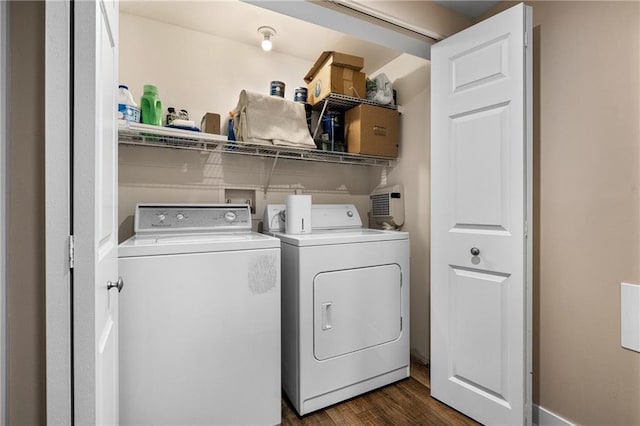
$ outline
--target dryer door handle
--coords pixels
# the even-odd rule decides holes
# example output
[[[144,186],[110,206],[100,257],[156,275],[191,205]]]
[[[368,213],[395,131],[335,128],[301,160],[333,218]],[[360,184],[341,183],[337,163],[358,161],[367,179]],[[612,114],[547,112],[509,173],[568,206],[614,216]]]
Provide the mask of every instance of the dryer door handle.
[[[327,302],[322,304],[322,329],[323,331],[330,330],[332,327],[332,302]]]

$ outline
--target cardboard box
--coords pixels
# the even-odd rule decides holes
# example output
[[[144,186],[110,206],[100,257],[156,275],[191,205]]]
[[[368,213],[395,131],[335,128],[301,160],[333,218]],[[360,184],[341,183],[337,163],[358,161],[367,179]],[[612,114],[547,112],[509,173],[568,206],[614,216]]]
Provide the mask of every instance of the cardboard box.
[[[221,126],[220,115],[215,113],[211,113],[207,112],[202,118],[201,123],[201,131],[206,133],[215,134],[220,134]]]
[[[307,102],[312,105],[320,102],[330,93],[336,93],[354,97],[362,98],[366,97],[366,77],[364,73],[360,72],[364,65],[364,58],[331,51],[324,51],[304,78],[308,85],[308,95]]]
[[[400,114],[396,111],[391,109],[363,104],[360,105],[345,112],[345,139],[347,142],[347,149],[349,153],[354,153],[392,157],[398,157],[399,129],[399,121]]]

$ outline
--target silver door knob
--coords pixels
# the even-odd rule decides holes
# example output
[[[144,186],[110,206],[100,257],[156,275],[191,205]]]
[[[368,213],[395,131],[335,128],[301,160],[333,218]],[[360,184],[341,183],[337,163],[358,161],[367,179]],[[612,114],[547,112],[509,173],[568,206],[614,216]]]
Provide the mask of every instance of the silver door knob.
[[[122,277],[119,277],[116,283],[111,282],[113,281],[108,281],[107,284],[107,289],[110,290],[113,288],[117,288],[119,293],[120,292],[121,292],[123,288],[124,284]]]
[[[480,254],[480,250],[476,247],[472,247],[470,251],[470,253],[474,256],[478,256]]]

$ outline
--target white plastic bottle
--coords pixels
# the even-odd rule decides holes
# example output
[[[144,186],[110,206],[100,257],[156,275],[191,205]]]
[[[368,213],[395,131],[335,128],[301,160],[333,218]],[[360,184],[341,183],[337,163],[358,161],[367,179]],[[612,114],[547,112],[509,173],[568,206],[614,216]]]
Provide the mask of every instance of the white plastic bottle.
[[[128,86],[124,85],[119,85],[118,90],[117,98],[118,104],[118,119],[122,119],[133,122],[140,123],[140,110],[138,106],[133,99],[132,94],[128,91]]]

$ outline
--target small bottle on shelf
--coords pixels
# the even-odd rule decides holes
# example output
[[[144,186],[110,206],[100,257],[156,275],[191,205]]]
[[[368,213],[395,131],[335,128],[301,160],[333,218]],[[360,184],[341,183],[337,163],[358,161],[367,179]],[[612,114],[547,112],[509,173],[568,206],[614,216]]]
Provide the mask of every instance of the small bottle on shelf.
[[[234,130],[234,111],[230,111],[229,113],[228,126],[228,140],[232,141],[236,141]]]
[[[143,95],[140,100],[141,120],[143,124],[162,126],[162,103],[158,95],[158,90],[157,86],[145,84],[143,87]]]
[[[118,118],[137,123],[140,122],[140,110],[134,100],[132,95],[128,89],[128,86],[124,85],[119,85],[118,90],[117,101],[118,99],[118,105],[117,109],[118,113]]]
[[[166,126],[169,126],[173,124],[174,120],[178,118],[174,107],[168,107],[167,110],[168,111],[166,117]]]

